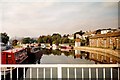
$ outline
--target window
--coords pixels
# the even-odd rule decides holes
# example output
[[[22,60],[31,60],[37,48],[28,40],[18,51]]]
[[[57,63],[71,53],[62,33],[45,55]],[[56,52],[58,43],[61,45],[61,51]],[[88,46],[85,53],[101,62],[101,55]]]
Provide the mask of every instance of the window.
[[[112,39],[110,39],[110,44],[112,44]]]

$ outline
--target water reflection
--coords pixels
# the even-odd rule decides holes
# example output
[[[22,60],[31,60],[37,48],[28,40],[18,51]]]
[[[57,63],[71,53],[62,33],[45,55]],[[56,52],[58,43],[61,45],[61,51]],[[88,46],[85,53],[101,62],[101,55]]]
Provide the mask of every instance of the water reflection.
[[[89,58],[89,52],[82,51],[78,50],[75,50],[74,58],[79,58],[88,60]]]
[[[81,59],[85,58],[86,59],[95,61],[95,63],[108,64],[115,64],[120,63],[120,58],[114,56],[109,54],[96,52],[96,53],[87,52],[78,50],[75,50],[75,54],[74,58],[81,58]]]
[[[89,59],[92,60],[93,60],[97,63],[102,63],[105,64],[103,63],[108,64],[115,64],[120,63],[120,58],[117,57],[109,54],[104,53],[100,53],[96,52],[98,53],[88,53],[90,54]]]
[[[56,49],[55,50],[49,49],[46,49],[42,50],[44,55],[52,55],[50,54],[56,55],[60,55],[64,54],[66,56],[70,56],[70,55],[74,56],[74,52],[75,54],[74,50],[60,49],[62,50]]]
[[[50,49],[43,49],[42,51],[44,56],[45,54],[46,56],[48,55],[54,55],[52,57],[50,56],[48,57],[51,58],[55,58],[56,60],[55,55],[59,56],[63,56],[63,55],[68,57],[69,56],[74,58],[72,59],[84,59],[88,61],[94,61],[95,64],[113,64],[114,63],[115,64],[120,63],[120,59],[117,57],[104,53],[100,53],[96,52],[94,53],[77,50],[67,49],[58,49],[52,50],[52,48]],[[62,59],[64,58],[60,58],[58,59]],[[63,61],[65,60],[60,60]],[[46,59],[47,58],[48,58],[47,56]]]

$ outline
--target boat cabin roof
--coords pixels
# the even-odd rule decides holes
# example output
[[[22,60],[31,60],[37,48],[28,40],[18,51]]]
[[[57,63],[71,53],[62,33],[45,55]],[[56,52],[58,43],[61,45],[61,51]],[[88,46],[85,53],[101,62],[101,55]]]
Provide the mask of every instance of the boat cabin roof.
[[[24,48],[16,48],[12,49],[3,51],[2,52],[12,53],[10,52],[14,53],[18,52],[22,50],[24,50]]]

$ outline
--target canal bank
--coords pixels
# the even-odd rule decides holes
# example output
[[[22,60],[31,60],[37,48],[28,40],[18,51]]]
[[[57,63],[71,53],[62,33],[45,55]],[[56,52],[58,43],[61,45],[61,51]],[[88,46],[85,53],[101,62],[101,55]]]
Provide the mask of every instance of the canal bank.
[[[95,52],[105,53],[115,56],[119,58],[120,58],[120,50],[116,50],[108,49],[99,48],[87,47],[79,46],[81,47],[74,47],[74,49],[83,51],[92,52],[97,53]]]

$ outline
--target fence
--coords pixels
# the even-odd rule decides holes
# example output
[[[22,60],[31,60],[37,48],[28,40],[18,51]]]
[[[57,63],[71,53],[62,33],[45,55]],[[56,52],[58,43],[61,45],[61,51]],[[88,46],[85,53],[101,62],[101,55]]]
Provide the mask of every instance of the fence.
[[[7,67],[9,67],[10,73],[10,79],[14,78],[13,77],[12,74],[13,76],[12,70],[15,68],[17,73],[13,75],[15,75],[17,76],[17,80],[18,79],[19,73],[18,69],[21,68],[23,68],[23,79],[27,78],[26,77],[26,73],[25,69],[28,68],[30,72],[29,73],[29,78],[32,78],[32,69],[35,68],[37,69],[36,74],[37,77],[35,78],[39,78],[39,74],[38,76],[39,73],[43,73],[43,79],[47,78],[46,77],[46,68],[49,68],[50,70],[50,77],[52,80],[53,76],[52,77],[53,73],[53,69],[56,68],[57,70],[57,77],[58,79],[62,79],[63,78],[63,74],[66,74],[64,73],[63,72],[63,68],[66,68],[66,72],[68,73],[66,73],[67,77],[65,78],[69,79],[71,74],[70,73],[70,68],[73,68],[74,74],[74,79],[77,79],[79,74],[77,73],[77,69],[80,68],[81,70],[81,79],[84,80],[85,76],[85,72],[84,74],[86,67],[88,70],[88,79],[90,80],[92,79],[92,75],[93,71],[92,70],[94,67],[95,71],[95,76],[96,80],[100,79],[99,78],[99,73],[103,74],[101,75],[104,77],[101,77],[105,80],[106,77],[107,76],[105,75],[109,73],[106,73],[106,69],[109,68],[110,70],[110,74],[109,76],[111,80],[113,80],[114,77],[113,76],[114,73],[113,72],[114,70],[113,69],[117,70],[117,73],[114,75],[118,75],[117,76],[115,80],[119,80],[120,79],[119,76],[120,76],[119,71],[120,73],[119,67],[120,65],[118,64],[36,64],[32,65],[34,64],[28,65],[24,64],[20,65],[1,65],[3,75],[3,79],[7,78],[6,77],[6,75],[5,77],[6,73],[5,71]],[[40,67],[41,68],[43,69],[43,72],[39,72]],[[100,72],[99,69],[102,69],[102,71]]]

